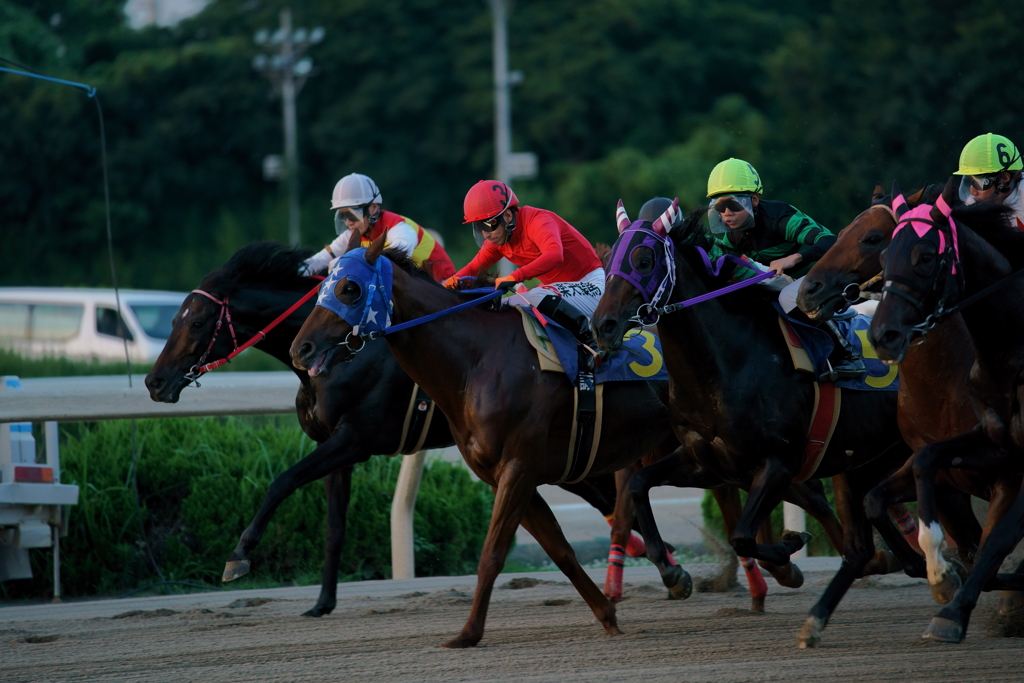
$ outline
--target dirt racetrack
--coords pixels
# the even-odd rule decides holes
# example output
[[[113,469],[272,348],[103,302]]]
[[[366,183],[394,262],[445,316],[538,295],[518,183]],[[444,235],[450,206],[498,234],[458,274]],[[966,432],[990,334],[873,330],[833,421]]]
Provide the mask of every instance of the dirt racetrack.
[[[798,590],[781,589],[771,581],[766,614],[751,614],[745,587],[722,593],[696,593],[686,602],[668,601],[653,568],[628,568],[625,598],[617,610],[623,637],[606,637],[574,589],[557,573],[529,574],[543,582],[525,589],[495,589],[484,640],[475,650],[451,651],[437,647],[458,633],[468,613],[475,578],[453,577],[340,585],[338,609],[329,617],[314,619],[297,616],[311,605],[317,591],[315,587],[250,591],[0,608],[0,679],[5,683],[25,681],[426,681],[621,681],[625,679],[649,681],[869,681],[1020,681],[1024,676],[1024,640],[990,636],[996,595],[984,596],[966,641],[959,645],[937,645],[921,641],[920,634],[936,610],[925,583],[899,575],[865,580],[849,592],[816,650],[797,650],[796,631],[833,572],[808,571],[806,584]],[[502,575],[499,587],[517,575]]]

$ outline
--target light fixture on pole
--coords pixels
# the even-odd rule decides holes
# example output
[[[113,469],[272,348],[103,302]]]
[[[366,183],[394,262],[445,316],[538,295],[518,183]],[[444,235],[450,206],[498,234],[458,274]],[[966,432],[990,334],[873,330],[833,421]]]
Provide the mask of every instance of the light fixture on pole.
[[[312,58],[302,56],[309,47],[322,41],[326,32],[320,27],[309,30],[302,28],[293,29],[291,11],[286,7],[280,12],[280,27],[272,32],[268,29],[260,29],[254,36],[255,44],[276,50],[270,54],[260,54],[253,58],[253,67],[268,77],[273,85],[273,95],[281,95],[285,151],[283,164],[278,160],[264,159],[264,176],[268,179],[286,179],[288,184],[289,243],[297,246],[300,242],[300,218],[297,133],[297,121],[295,105],[296,97],[313,70]]]

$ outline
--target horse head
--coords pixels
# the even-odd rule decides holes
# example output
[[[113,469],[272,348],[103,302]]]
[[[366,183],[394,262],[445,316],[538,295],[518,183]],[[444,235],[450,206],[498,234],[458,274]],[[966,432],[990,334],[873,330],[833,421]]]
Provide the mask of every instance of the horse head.
[[[173,320],[171,333],[153,368],[144,380],[153,401],[177,403],[182,389],[198,376],[198,367],[209,361],[225,358],[237,344],[243,343],[263,325],[297,299],[296,293],[310,291],[316,280],[298,275],[301,264],[309,255],[308,250],[292,248],[275,242],[258,242],[240,248],[224,266],[213,271],[203,278],[199,287],[187,296]]]
[[[382,235],[367,248],[354,246],[359,243],[354,240],[344,255],[337,259],[327,278],[322,284],[316,305],[292,342],[289,352],[295,368],[307,371],[310,376],[316,376],[333,366],[334,362],[351,360],[366,344],[358,335],[382,330],[388,326],[391,311],[392,263],[387,257],[382,257],[386,235]],[[344,356],[337,358],[340,349],[346,350]]]
[[[592,318],[597,343],[602,352],[610,353],[618,349],[628,328],[637,325],[650,325],[656,322],[655,308],[666,303],[675,286],[675,247],[668,233],[677,226],[681,217],[677,199],[671,202],[659,199],[646,203],[646,209],[656,201],[668,205],[655,217],[647,216],[631,222],[620,199],[616,212],[619,236],[611,249],[605,291]]]
[[[958,197],[956,177],[951,177],[934,204],[922,203],[912,209],[894,182],[892,204],[897,220],[884,261],[884,283],[882,299],[874,315],[869,332],[870,340],[884,363],[897,363],[902,361],[910,344],[918,337],[924,337],[929,329],[942,319],[961,294],[959,262],[958,223],[952,216],[952,206]]]

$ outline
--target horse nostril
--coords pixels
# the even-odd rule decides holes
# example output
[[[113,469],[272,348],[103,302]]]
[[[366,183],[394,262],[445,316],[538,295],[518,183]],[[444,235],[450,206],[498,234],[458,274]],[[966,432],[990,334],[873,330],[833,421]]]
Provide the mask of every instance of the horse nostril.
[[[146,383],[147,387],[151,390],[159,390],[165,385],[166,381],[163,377],[151,377],[146,379]]]
[[[315,350],[315,346],[311,341],[306,341],[300,346],[299,351],[299,357],[303,358],[311,354]]]
[[[809,281],[805,279],[803,287],[804,287],[804,291],[808,294],[813,294],[817,292],[823,288],[823,283],[819,281]]]
[[[877,344],[884,347],[888,347],[896,344],[900,340],[901,336],[898,331],[890,329],[885,331],[877,340]]]
[[[609,336],[613,334],[616,330],[617,326],[617,322],[611,319],[607,319],[602,323],[600,324],[599,329],[602,335]]]

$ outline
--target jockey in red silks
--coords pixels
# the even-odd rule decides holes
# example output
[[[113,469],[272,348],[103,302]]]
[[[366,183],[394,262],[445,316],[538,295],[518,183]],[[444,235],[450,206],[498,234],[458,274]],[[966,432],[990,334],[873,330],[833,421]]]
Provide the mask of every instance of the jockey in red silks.
[[[441,281],[451,277],[455,271],[453,263],[443,248],[431,234],[411,219],[383,209],[381,193],[372,179],[362,174],[352,173],[339,180],[334,189],[331,208],[336,211],[335,226],[338,237],[329,245],[306,261],[299,272],[305,275],[321,272],[333,265],[334,260],[346,251],[352,239],[358,234],[361,246],[367,247],[383,234],[387,234],[385,247],[399,249],[409,256],[415,265],[431,274],[436,280]]]
[[[497,278],[495,287],[511,289],[528,279],[539,279],[542,284],[518,295],[543,314],[573,332],[580,341],[588,345],[592,340],[589,321],[604,290],[605,272],[593,247],[575,228],[551,211],[519,205],[517,197],[505,183],[492,180],[481,180],[470,189],[464,200],[464,223],[473,225],[473,229],[484,236],[485,242],[475,258],[444,284],[455,288],[460,277],[480,275],[503,257],[520,267],[510,275]]]

